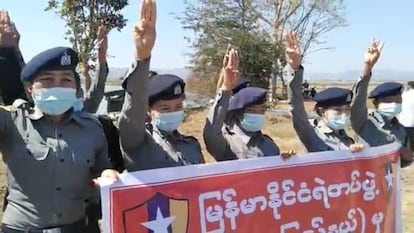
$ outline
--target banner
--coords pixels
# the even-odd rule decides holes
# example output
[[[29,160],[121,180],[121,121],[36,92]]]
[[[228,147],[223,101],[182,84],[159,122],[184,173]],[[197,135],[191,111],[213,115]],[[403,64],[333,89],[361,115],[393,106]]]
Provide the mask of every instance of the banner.
[[[349,232],[366,233],[401,233],[400,192],[400,172],[397,152],[400,145],[396,143],[379,147],[369,148],[359,153],[353,154],[347,151],[314,153],[295,156],[285,162],[279,157],[272,157],[224,162],[202,165],[151,170],[122,174],[119,182],[101,187],[104,233],[247,233],[345,233]]]

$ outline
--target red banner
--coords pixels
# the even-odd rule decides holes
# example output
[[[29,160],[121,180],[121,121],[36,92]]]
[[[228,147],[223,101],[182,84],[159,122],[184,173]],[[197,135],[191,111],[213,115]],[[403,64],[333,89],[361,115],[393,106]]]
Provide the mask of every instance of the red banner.
[[[120,182],[102,188],[104,223],[105,233],[217,233],[226,232],[249,233],[291,233],[338,232],[396,233],[400,227],[398,211],[399,207],[399,167],[396,162],[398,145],[392,144],[385,146],[367,149],[359,154],[352,154],[348,152],[324,152],[297,156],[285,162],[278,157],[233,161],[214,164],[151,170],[122,175]]]

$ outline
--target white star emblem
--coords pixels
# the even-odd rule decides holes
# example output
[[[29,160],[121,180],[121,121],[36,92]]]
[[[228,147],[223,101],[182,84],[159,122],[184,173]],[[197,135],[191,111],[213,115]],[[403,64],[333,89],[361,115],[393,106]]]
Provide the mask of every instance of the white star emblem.
[[[172,216],[165,218],[164,217],[161,212],[160,208],[157,208],[157,213],[156,218],[155,220],[141,223],[141,225],[142,225],[148,229],[151,230],[155,233],[168,233],[168,228],[175,219],[177,217],[173,216]]]
[[[388,184],[388,189],[391,189],[393,185],[393,174],[390,169],[387,169],[387,175],[385,175],[385,178]]]

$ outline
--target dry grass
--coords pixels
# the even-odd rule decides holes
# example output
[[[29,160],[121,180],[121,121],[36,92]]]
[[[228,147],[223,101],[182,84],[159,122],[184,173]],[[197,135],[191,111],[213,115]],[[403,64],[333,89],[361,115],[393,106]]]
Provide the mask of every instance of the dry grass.
[[[266,117],[266,122],[264,128],[264,132],[274,139],[281,149],[281,151],[292,149],[300,153],[304,151],[302,146],[292,126],[290,116],[282,116],[274,114],[268,114]],[[414,233],[414,166],[403,170],[403,192],[402,207],[404,223],[404,233]],[[214,162],[214,160],[211,156],[205,149],[202,135],[202,131],[205,121],[207,111],[197,111],[192,113],[187,117],[186,121],[180,129],[182,133],[194,136],[198,139],[202,146],[204,156],[207,162]],[[313,107],[313,103],[306,103],[306,108],[310,111]],[[284,104],[280,104],[277,108],[284,109],[289,108]]]

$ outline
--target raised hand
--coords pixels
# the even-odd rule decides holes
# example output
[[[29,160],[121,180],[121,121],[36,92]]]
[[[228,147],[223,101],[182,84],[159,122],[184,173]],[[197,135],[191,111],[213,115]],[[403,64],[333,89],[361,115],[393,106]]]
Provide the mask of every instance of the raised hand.
[[[292,150],[288,150],[290,151],[283,152],[282,151],[281,156],[283,160],[287,160],[289,159],[293,156],[297,154],[296,151]]]
[[[370,46],[365,54],[365,63],[372,69],[378,60],[385,43],[375,39],[374,37]]]
[[[356,144],[351,144],[349,148],[352,153],[356,153],[362,151],[364,149],[364,145],[359,143],[354,143]]]
[[[285,42],[285,54],[287,63],[294,69],[296,70],[300,67],[302,58],[298,42],[296,36],[294,32],[290,32],[286,35]]]
[[[134,27],[134,34],[133,32],[136,48],[136,58],[139,60],[144,60],[150,57],[155,41],[156,37],[156,5],[155,0],[141,0],[141,8],[140,19]]]
[[[10,19],[9,15],[7,11],[0,11],[0,47],[5,47],[18,48],[19,43],[20,35],[16,28],[14,23],[10,21]]]
[[[222,89],[225,90],[232,90],[237,83],[239,78],[239,74],[238,65],[239,61],[238,60],[238,51],[232,48],[229,52],[227,56],[228,56],[228,61],[226,65],[223,70],[223,78]]]

